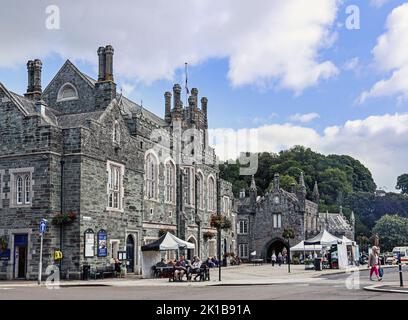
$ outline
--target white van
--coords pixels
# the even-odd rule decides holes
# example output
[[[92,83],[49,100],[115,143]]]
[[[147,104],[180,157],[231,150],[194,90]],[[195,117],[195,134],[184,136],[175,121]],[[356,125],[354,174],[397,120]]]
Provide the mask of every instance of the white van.
[[[402,263],[408,264],[408,247],[396,247],[391,251],[393,251],[394,261],[395,265],[397,263],[398,253],[400,253],[401,260],[401,264]]]

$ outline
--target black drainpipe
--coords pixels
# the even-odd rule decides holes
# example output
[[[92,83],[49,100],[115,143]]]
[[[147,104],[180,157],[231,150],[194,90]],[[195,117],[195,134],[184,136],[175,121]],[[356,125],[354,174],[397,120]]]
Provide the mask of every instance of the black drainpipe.
[[[64,182],[64,167],[65,161],[63,160],[60,161],[61,167],[61,174],[60,172],[61,177],[60,184],[60,213],[63,214],[64,210],[64,194],[63,190]],[[61,224],[60,227],[60,251],[63,252],[63,224]],[[60,276],[62,272],[62,260],[61,258],[59,265],[60,271]]]

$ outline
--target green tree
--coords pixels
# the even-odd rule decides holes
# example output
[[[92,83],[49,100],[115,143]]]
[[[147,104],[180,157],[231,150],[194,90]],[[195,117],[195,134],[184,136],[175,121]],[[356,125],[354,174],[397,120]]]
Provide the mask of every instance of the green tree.
[[[380,241],[380,245],[383,251],[390,251],[396,246],[402,246],[407,245],[408,241],[408,218],[404,218],[397,215],[385,215],[377,221],[373,230],[373,234],[378,234]]]
[[[403,174],[397,178],[397,182],[396,189],[401,191],[402,194],[408,194],[408,174]]]

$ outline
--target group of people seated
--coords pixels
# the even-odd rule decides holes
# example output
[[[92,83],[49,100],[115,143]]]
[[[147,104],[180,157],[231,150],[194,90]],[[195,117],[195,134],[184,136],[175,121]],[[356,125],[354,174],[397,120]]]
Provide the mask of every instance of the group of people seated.
[[[190,281],[193,275],[196,275],[194,279],[195,281],[199,276],[201,280],[209,280],[209,274],[208,269],[215,266],[218,266],[219,262],[215,257],[215,261],[209,258],[204,262],[197,256],[193,257],[192,261],[186,259],[182,254],[177,261],[170,260],[166,263],[166,259],[161,259],[161,261],[155,265],[156,270],[161,268],[170,267],[173,272],[174,270],[174,281],[182,281],[183,277],[186,276],[187,280]]]

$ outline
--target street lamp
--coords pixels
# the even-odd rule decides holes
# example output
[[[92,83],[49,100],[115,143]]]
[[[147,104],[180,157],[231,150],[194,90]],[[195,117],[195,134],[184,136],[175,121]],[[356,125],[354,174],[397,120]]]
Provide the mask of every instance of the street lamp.
[[[288,260],[287,258],[288,266],[288,273],[290,273],[290,239],[294,239],[295,237],[295,231],[291,228],[287,228],[289,229],[284,229],[282,236],[283,238],[287,240],[288,248]]]

